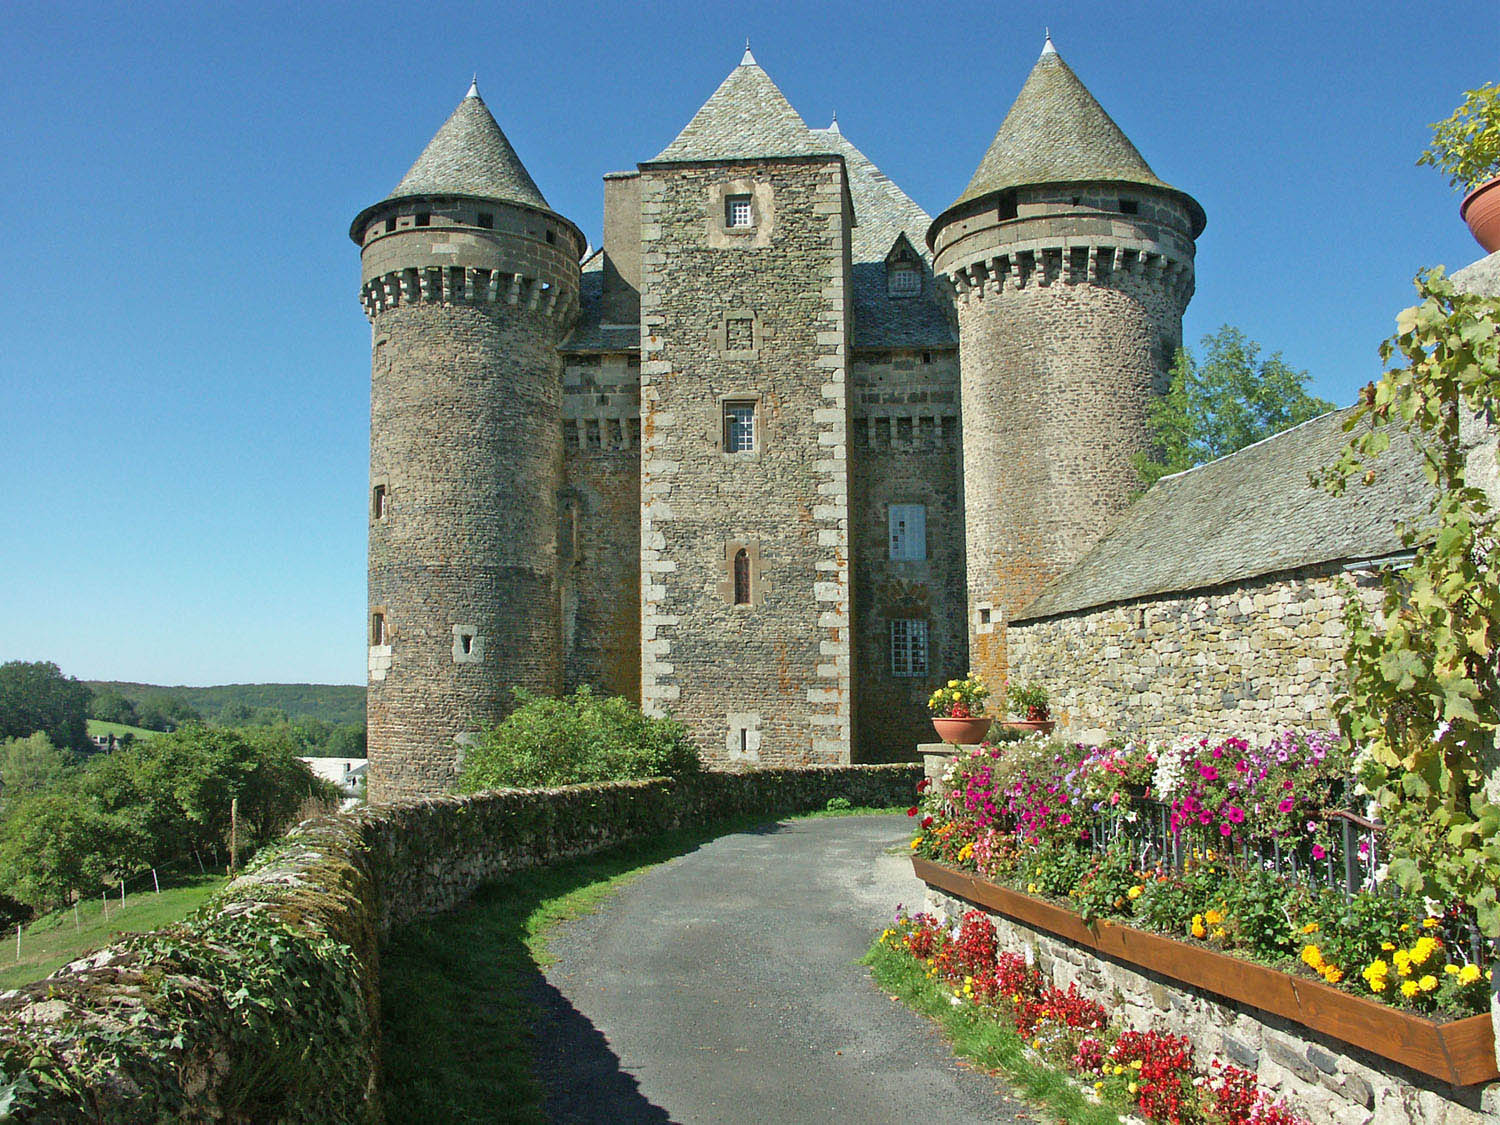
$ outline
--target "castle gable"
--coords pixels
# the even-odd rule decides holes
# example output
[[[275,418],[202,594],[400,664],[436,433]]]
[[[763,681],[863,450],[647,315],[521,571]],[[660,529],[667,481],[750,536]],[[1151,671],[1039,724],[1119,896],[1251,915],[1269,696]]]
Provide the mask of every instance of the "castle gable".
[[[1017,623],[1132,599],[1202,589],[1325,563],[1369,561],[1404,550],[1394,522],[1418,518],[1425,510],[1429,490],[1416,451],[1405,434],[1393,433],[1391,449],[1380,459],[1374,484],[1353,486],[1336,498],[1309,483],[1309,474],[1333,463],[1350,437],[1342,428],[1353,407],[1334,411],[1213,462],[1162,479],[1123,514],[1095,548],[1016,616]]]

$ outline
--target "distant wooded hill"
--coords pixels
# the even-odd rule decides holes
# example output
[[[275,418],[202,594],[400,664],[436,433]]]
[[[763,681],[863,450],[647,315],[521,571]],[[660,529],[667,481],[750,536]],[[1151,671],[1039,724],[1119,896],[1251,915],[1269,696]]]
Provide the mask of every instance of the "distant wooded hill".
[[[203,687],[167,686],[115,681],[84,681],[95,691],[112,691],[128,699],[139,708],[146,705],[165,706],[170,700],[178,700],[190,706],[209,722],[216,722],[227,709],[232,717],[265,708],[281,710],[289,719],[316,718],[331,724],[364,724],[366,688],[359,685],[295,684],[232,684]]]

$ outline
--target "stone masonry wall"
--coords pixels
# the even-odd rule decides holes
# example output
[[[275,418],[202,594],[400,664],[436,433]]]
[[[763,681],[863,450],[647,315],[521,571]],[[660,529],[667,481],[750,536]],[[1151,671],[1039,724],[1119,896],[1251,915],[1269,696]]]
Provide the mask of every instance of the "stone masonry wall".
[[[1378,603],[1378,578],[1369,570],[1349,572],[1336,566],[1308,569],[1210,590],[1145,599],[1010,626],[1010,664],[1014,682],[1037,681],[1048,689],[1061,736],[1099,742],[1108,736],[1167,739],[1180,734],[1267,736],[1288,728],[1315,729],[1333,726],[1332,699],[1342,688],[1345,633],[1342,617],[1347,591],[1354,589],[1372,611]]]
[[[741,815],[774,818],[824,807],[832,796],[879,808],[906,803],[920,771],[912,765],[710,773],[673,782],[666,779],[401,801],[307,822],[261,854],[251,869],[217,896],[210,909],[156,934],[137,935],[64,967],[43,982],[0,993],[0,1083],[8,1119],[134,1125],[146,1116],[161,1120],[375,1122],[382,1120],[379,967],[380,943],[393,925],[460,906],[487,880],[675,829],[708,827]],[[305,1057],[309,1042],[320,1045],[314,1066]]]
[[[370,520],[369,601],[371,612],[384,614],[385,638],[371,638],[368,712],[371,797],[447,791],[457,769],[460,738],[509,711],[511,685],[554,694],[561,683],[556,546],[558,489],[562,479],[561,360],[555,349],[558,325],[542,312],[498,303],[448,304],[418,302],[385,308],[375,316],[371,430],[371,485],[386,488],[385,515]],[[469,634],[469,651],[463,651],[459,631]]]
[[[1026,954],[1061,989],[1075,984],[1079,991],[1103,1003],[1132,1030],[1157,1029],[1188,1037],[1204,1067],[1214,1058],[1253,1071],[1266,1089],[1285,1098],[1320,1125],[1480,1125],[1500,1119],[1500,1083],[1456,1088],[1295,1023],[1085,949],[1044,931],[988,911],[997,926],[1000,950]],[[929,887],[926,909],[955,922],[975,905]]]
[[[1140,190],[1140,215],[1120,215],[1082,185],[1022,192],[1016,219],[1000,220],[994,206],[977,201],[966,211],[951,215],[936,236],[937,270],[953,287],[961,345],[965,505],[971,665],[991,683],[1006,678],[1005,632],[1000,626],[1091,547],[1139,485],[1130,457],[1149,446],[1148,406],[1153,395],[1165,389],[1169,364],[1181,340],[1181,317],[1192,290],[1193,248],[1186,211],[1166,195]]]
[[[635,353],[569,356],[564,375],[563,420],[566,483],[560,502],[558,539],[565,691],[584,685],[640,703],[640,458],[639,359]]]
[[[854,633],[856,649],[856,759],[862,761],[909,760],[913,746],[931,734],[926,702],[935,683],[967,668],[968,638],[965,626],[964,537],[958,406],[958,359],[955,351],[856,352],[852,368],[854,398],[849,472],[854,546]],[[928,673],[920,676],[893,676],[890,647],[890,622],[901,618],[928,621]],[[925,505],[926,557],[918,560],[891,559],[888,510],[891,503]]]
[[[642,576],[642,704],[650,712],[670,711],[687,725],[710,761],[750,765],[848,762],[853,726],[847,456],[850,215],[842,159],[814,157],[703,166],[645,165],[642,172],[641,560]],[[725,401],[752,402],[756,415],[756,449],[729,453],[724,447]],[[724,198],[730,194],[752,197],[756,222],[740,232],[726,227]],[[751,565],[751,601],[734,604],[733,559],[743,548]]]

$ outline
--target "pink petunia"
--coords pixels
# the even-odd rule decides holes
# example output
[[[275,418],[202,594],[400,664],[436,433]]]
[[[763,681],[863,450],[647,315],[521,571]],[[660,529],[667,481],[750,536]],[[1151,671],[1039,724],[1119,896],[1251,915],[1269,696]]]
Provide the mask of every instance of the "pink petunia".
[[[1232,827],[1227,823],[1221,823],[1220,830],[1221,835],[1227,837],[1232,834]]]
[[[1285,813],[1290,812],[1293,808],[1295,803],[1293,799],[1288,797],[1283,799],[1278,805],[1278,811]]]
[[[1315,844],[1312,849],[1312,854],[1315,860],[1322,860],[1326,855],[1326,851],[1321,845]]]

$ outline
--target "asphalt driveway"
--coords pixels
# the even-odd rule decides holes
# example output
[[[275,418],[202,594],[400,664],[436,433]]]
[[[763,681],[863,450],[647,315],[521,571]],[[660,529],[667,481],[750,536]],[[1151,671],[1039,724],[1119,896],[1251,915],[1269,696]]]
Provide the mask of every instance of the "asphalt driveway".
[[[910,824],[902,815],[798,820],[720,838],[645,873],[608,900],[598,913],[560,927],[550,945],[559,958],[539,988],[538,1069],[548,1093],[548,1115],[556,1122],[676,1122],[680,1123],[1033,1121],[1036,1117],[989,1077],[960,1066],[933,1025],[879,991],[858,959],[900,902],[917,908],[922,891],[905,856]]]

